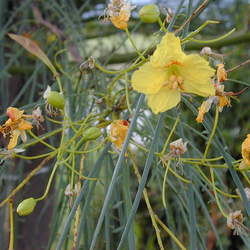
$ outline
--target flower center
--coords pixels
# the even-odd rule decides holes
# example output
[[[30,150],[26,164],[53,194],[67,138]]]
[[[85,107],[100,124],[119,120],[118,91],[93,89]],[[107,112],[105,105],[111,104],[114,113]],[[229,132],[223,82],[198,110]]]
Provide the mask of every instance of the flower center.
[[[184,82],[182,77],[180,76],[178,76],[173,74],[173,75],[170,76],[167,83],[168,88],[171,89],[184,90],[183,86],[183,82]]]

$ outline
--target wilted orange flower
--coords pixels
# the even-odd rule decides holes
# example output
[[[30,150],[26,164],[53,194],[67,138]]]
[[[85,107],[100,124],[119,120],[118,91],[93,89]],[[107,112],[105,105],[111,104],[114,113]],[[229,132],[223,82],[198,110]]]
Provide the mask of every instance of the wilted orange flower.
[[[242,157],[245,164],[245,165],[250,166],[250,134],[248,134],[246,139],[243,142],[241,148]]]
[[[177,157],[183,154],[187,151],[187,142],[184,143],[182,138],[181,138],[177,140],[172,142],[171,144],[170,142],[170,152],[171,156],[176,157]]]
[[[130,6],[132,5],[128,2],[123,0],[111,0],[111,3],[109,4],[106,12],[108,17],[112,23],[116,28],[124,30],[127,29],[128,25],[128,22],[130,17],[131,11],[135,6]]]
[[[227,218],[227,226],[231,229],[233,230],[237,224],[236,221],[240,223],[244,222],[243,221],[243,216],[241,210],[238,210],[234,212],[229,214]]]
[[[129,122],[126,120],[116,120],[111,123],[111,131],[110,129],[111,140],[116,146],[120,150],[126,137],[129,125]]]
[[[10,140],[8,145],[7,148],[9,150],[13,149],[17,144],[17,142],[20,135],[24,143],[27,139],[27,138],[25,130],[33,129],[32,128],[32,124],[24,119],[25,118],[32,118],[32,116],[30,115],[24,115],[24,111],[13,107],[9,107],[6,113],[9,118],[3,125],[4,126],[0,126],[0,133],[2,133],[4,137],[8,135],[10,135]]]
[[[215,96],[212,96],[205,100],[198,109],[199,110],[198,114],[196,118],[196,121],[199,123],[203,122],[205,114],[206,113],[209,111],[213,103],[214,104],[218,106],[220,112],[222,112],[224,107],[226,106],[229,107],[231,106],[231,102],[230,97],[233,96],[240,94],[242,91],[237,93],[231,92],[225,92],[224,89],[224,85],[220,84],[214,84],[215,90]]]
[[[206,100],[207,101],[202,102],[201,106],[198,109],[198,114],[196,118],[196,121],[199,123],[203,122],[205,114],[206,113],[209,111],[214,100],[215,99],[211,97]]]
[[[224,67],[224,64],[218,64],[217,67],[217,72],[216,72],[218,84],[220,82],[224,82],[227,78],[227,73]]]

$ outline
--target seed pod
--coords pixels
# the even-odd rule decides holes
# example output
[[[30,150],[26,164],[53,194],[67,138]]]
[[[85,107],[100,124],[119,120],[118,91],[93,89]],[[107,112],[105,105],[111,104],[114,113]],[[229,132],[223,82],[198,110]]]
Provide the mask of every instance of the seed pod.
[[[53,107],[55,108],[62,109],[64,108],[65,102],[63,95],[56,91],[50,91],[48,94],[47,98],[47,102]]]
[[[101,136],[101,129],[96,127],[89,127],[91,128],[87,128],[83,133],[82,138],[83,141],[87,141],[94,140]]]
[[[152,23],[157,22],[158,19],[160,15],[160,11],[158,7],[156,5],[152,4],[148,5],[146,5],[140,9],[139,14],[141,21],[142,21],[146,23]]]
[[[31,198],[33,197],[26,199],[21,202],[18,206],[17,208],[17,212],[20,216],[24,216],[28,215],[33,212],[34,209],[36,205],[37,201],[33,198]]]

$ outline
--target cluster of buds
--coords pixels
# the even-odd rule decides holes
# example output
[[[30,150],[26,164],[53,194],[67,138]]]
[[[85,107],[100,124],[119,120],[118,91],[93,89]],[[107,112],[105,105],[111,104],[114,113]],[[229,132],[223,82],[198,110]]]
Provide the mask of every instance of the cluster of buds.
[[[133,6],[128,2],[124,0],[111,0],[111,1],[108,5],[108,7],[105,12],[105,16],[110,20],[115,27],[119,29],[126,30],[128,26],[128,22],[130,18],[131,12],[135,7],[136,6]]]

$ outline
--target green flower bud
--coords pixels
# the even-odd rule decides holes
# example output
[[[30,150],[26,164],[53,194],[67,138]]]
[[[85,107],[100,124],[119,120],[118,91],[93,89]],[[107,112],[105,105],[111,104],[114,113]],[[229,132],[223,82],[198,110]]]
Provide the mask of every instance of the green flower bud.
[[[91,127],[89,128],[88,128],[83,132],[82,139],[84,141],[94,140],[101,136],[101,129],[96,127]]]
[[[34,209],[36,205],[37,201],[33,198],[31,198],[33,197],[26,199],[21,202],[18,206],[17,208],[17,212],[20,216],[24,216],[28,215],[33,212]]]
[[[47,98],[47,102],[53,107],[60,109],[63,109],[65,104],[65,101],[63,95],[56,91],[50,91],[48,94]]]
[[[140,9],[139,14],[141,21],[145,22],[146,23],[152,23],[157,22],[158,19],[160,15],[160,11],[158,7],[156,5],[152,4],[148,5],[146,5]]]

